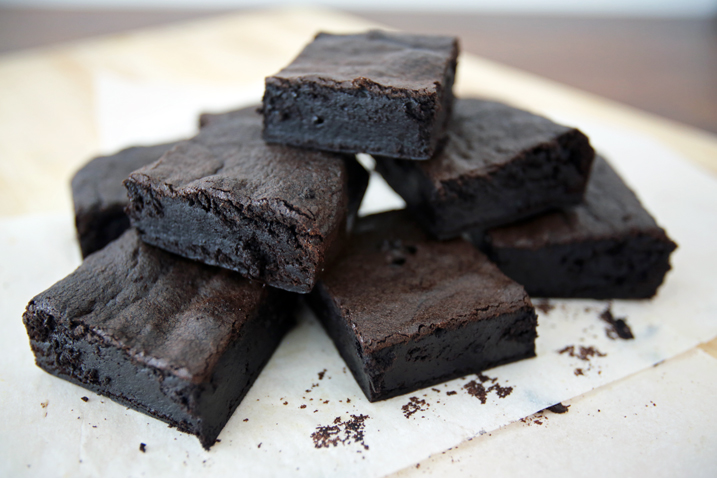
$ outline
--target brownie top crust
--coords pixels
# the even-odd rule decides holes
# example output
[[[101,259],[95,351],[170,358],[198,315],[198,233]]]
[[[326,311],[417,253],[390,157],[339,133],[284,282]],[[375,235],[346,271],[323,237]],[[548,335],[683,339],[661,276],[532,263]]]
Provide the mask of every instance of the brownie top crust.
[[[329,295],[337,301],[336,305],[348,319],[364,350],[373,351],[433,334],[439,328],[449,330],[458,328],[468,322],[487,319],[526,308],[532,308],[529,298],[522,287],[507,277],[479,251],[463,240],[439,242],[431,239],[415,225],[405,211],[392,211],[359,219],[346,252],[321,281]]]
[[[151,188],[158,197],[196,197],[207,210],[214,209],[213,200],[219,200],[241,210],[248,208],[264,211],[264,219],[278,219],[295,229],[296,233],[324,239],[337,229],[346,216],[346,165],[343,160],[354,157],[335,153],[301,150],[281,145],[270,145],[261,140],[262,118],[257,112],[258,106],[253,106],[228,114],[222,119],[202,128],[196,137],[180,143],[156,162],[131,174],[129,181]]]
[[[322,83],[349,88],[375,86],[382,89],[398,89],[436,91],[446,72],[458,55],[458,42],[456,37],[416,35],[372,30],[361,34],[339,35],[320,32],[294,61],[271,78],[286,79],[306,78],[318,83]]]
[[[158,145],[145,147],[141,146],[127,148],[113,155],[97,157],[90,161],[75,174],[71,182],[75,211],[77,215],[88,211],[128,203],[127,192],[122,182],[130,173],[159,159],[163,154],[174,146],[177,141]]]
[[[136,231],[130,230],[102,250],[88,257],[75,272],[34,298],[28,306],[28,311],[52,321],[47,328],[67,328],[76,337],[88,337],[89,342],[108,343],[125,350],[136,362],[166,371],[184,380],[199,384],[209,379],[216,363],[241,331],[243,324],[252,317],[267,291],[262,284],[244,279],[236,273],[190,261],[145,244],[140,240]],[[43,339],[32,335],[43,333],[41,329],[27,330],[33,340]]]
[[[521,153],[540,144],[553,142],[560,136],[575,129],[557,124],[544,117],[497,102],[471,98],[455,99],[454,111],[447,133],[448,138],[444,149],[430,160],[416,164],[433,183],[435,187],[440,189],[443,183],[463,178],[487,176],[521,155]]]
[[[550,245],[574,243],[589,240],[611,239],[616,236],[635,234],[649,235],[660,240],[672,242],[642,205],[636,195],[623,181],[604,158],[596,155],[583,203],[573,207],[548,213],[516,224],[492,229],[488,232],[489,240],[493,247],[509,247],[527,249],[536,249]]]

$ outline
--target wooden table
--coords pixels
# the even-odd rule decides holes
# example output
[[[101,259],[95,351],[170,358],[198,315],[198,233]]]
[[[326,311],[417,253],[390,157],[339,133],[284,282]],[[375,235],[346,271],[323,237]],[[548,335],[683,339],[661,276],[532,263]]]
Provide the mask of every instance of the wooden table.
[[[0,200],[0,216],[72,210],[67,185],[74,171],[98,150],[99,142],[93,107],[92,75],[100,70],[136,80],[163,82],[181,81],[232,86],[255,83],[284,66],[317,30],[354,31],[377,26],[366,20],[330,11],[298,9],[238,14],[127,34],[118,34],[95,40],[7,55],[0,58]],[[655,138],[706,169],[704,174],[717,173],[717,138],[703,131],[667,120],[471,55],[462,55],[457,83],[458,94],[489,96],[537,111],[551,110],[580,117],[587,116],[616,127],[632,130]],[[480,463],[480,456],[470,454],[470,443],[461,450],[465,465]],[[717,358],[717,339],[700,347]],[[450,462],[436,464],[437,470],[449,469]],[[615,386],[631,386],[628,379]]]

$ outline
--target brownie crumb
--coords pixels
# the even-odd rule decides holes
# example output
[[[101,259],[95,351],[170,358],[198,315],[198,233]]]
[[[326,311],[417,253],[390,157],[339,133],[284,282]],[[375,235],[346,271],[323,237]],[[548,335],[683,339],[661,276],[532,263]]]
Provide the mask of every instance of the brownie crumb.
[[[580,376],[584,375],[583,371],[584,370],[580,368],[576,368],[574,371],[574,375],[579,376]]]
[[[323,380],[324,376],[327,371],[327,369],[323,369],[322,371],[318,372],[318,376],[319,380]]]
[[[39,403],[41,404],[40,405],[43,409],[47,408],[48,404],[49,404],[49,400],[48,400],[44,402]]]
[[[351,403],[351,402],[350,398],[347,398],[346,403]]]
[[[354,443],[358,444],[368,451],[369,446],[365,444],[364,439],[365,420],[371,418],[367,415],[350,415],[350,419],[342,422],[341,417],[336,417],[332,425],[322,426],[317,427],[315,432],[311,435],[315,448],[326,448],[335,447],[340,444],[347,445]]]
[[[627,317],[616,318],[613,316],[610,303],[607,308],[598,316],[609,325],[605,329],[608,338],[615,340],[618,338],[625,340],[634,339],[634,336],[629,326],[625,320]]]
[[[81,397],[81,400],[85,402],[88,402],[89,400],[90,399],[86,396],[82,396],[84,397]]]
[[[141,453],[146,453],[146,444],[144,443],[140,443],[139,447],[139,451],[143,452]]]
[[[605,353],[603,353],[593,346],[586,347],[580,346],[576,349],[575,345],[569,345],[558,351],[559,354],[563,354],[567,353],[571,357],[575,357],[581,360],[586,361],[590,361],[591,358],[595,356],[598,357],[602,357],[608,355]]]
[[[307,406],[304,404],[303,403],[300,407],[300,409],[305,409]]]
[[[538,302],[534,305],[536,309],[538,309],[545,314],[549,314],[555,307],[555,305],[551,303],[551,302],[547,300],[543,300]]]
[[[447,391],[446,394],[447,395],[449,396],[457,394],[457,392],[455,391]]]
[[[284,405],[288,405],[288,401],[284,401],[283,404]]]
[[[482,374],[478,372],[477,376],[481,383],[473,380],[464,385],[463,388],[471,395],[481,401],[481,405],[487,403],[487,395],[491,392],[495,392],[500,399],[505,398],[512,393],[514,387],[506,386],[502,386],[497,382],[497,378],[492,378]],[[483,384],[487,382],[493,383],[487,390]]]
[[[431,390],[439,393],[441,392],[440,390],[436,388],[432,388]]]
[[[260,442],[257,447],[258,448],[260,449],[263,442]]]
[[[564,405],[560,402],[546,409],[557,414],[563,414],[568,412],[569,410],[570,405]]]
[[[402,410],[404,415],[407,420],[411,416],[419,411],[426,411],[430,405],[424,400],[414,396],[409,398],[409,402],[402,406]]]
[[[250,420],[247,418],[246,418],[242,421],[247,422]]]
[[[477,382],[474,380],[465,384],[463,388],[467,390],[469,394],[480,400],[482,404],[485,404],[487,400],[487,392],[485,388],[482,384]]]

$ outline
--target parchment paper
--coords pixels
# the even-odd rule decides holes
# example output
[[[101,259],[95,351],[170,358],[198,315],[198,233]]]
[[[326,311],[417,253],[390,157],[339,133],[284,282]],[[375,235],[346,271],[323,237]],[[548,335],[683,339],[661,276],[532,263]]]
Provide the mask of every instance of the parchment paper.
[[[218,475],[382,476],[571,397],[637,372],[717,335],[717,259],[713,253],[713,238],[717,232],[717,181],[653,140],[591,122],[588,118],[557,118],[563,122],[581,127],[626,179],[680,247],[672,257],[673,268],[655,300],[642,301],[551,300],[539,314],[538,357],[489,370],[481,377],[473,375],[372,405],[363,396],[331,342],[309,310],[301,310],[298,327],[289,333],[210,451],[204,451],[195,438],[168,428],[165,424],[51,376],[36,368],[20,318],[27,301],[80,264],[71,215],[31,216],[0,220],[0,318],[3,330],[0,340],[0,476],[214,476]],[[150,93],[130,108],[102,107],[124,102],[158,87],[105,79],[99,80],[98,121],[104,148],[166,140],[172,131],[159,126],[155,137],[145,129],[164,120]],[[166,114],[185,127],[175,137],[186,136],[189,121],[205,108],[219,110],[240,106],[239,100],[223,105],[209,102],[216,90],[173,85],[161,99],[162,104],[175,97],[177,102]],[[403,203],[373,175],[362,213],[395,208]],[[635,336],[634,340],[613,339],[599,315],[610,306],[613,316],[625,318]],[[153,123],[132,132],[132,117],[153,114]],[[232,98],[258,102],[239,89]],[[146,453],[139,451],[140,442],[146,444]]]

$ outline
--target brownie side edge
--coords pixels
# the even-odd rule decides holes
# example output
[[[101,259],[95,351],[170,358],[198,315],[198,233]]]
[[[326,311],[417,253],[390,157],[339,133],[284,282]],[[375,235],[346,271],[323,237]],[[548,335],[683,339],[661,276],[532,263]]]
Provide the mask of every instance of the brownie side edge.
[[[531,296],[606,299],[643,299],[653,297],[662,283],[667,272],[671,269],[669,258],[677,246],[669,239],[641,233],[619,238],[579,242],[572,244],[555,244],[535,250],[504,247],[491,247],[489,242],[487,254],[505,274],[521,284]]]
[[[470,322],[459,328],[437,330],[432,334],[381,349],[370,354],[368,368],[371,372],[372,394],[370,401],[382,400],[407,393],[468,374],[477,373],[504,364],[535,356],[535,345],[537,318],[534,308],[529,306],[492,318]]]
[[[271,77],[266,79],[264,99],[264,124],[263,137],[266,142],[337,152],[378,154],[411,159],[427,159],[431,157],[439,140],[436,131],[442,131],[443,125],[439,125],[445,105],[446,96],[442,90],[419,94],[409,91],[392,91],[388,93],[378,86],[364,79],[353,88],[343,88],[303,79],[286,79]]]

